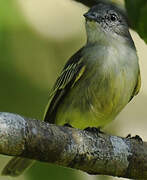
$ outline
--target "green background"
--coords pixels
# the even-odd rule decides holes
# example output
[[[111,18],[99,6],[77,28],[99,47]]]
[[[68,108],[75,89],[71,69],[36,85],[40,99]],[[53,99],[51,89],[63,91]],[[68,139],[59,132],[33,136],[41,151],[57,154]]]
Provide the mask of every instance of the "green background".
[[[72,37],[64,41],[60,40],[60,41],[50,38],[46,39],[32,29],[26,21],[22,13],[17,5],[17,2],[12,0],[1,0],[0,3],[0,85],[0,112],[11,112],[38,119],[42,119],[45,107],[48,101],[49,90],[54,80],[67,58],[69,56],[78,48],[78,44],[77,37]],[[75,171],[73,170],[43,163],[36,162],[33,166],[25,175],[25,179],[30,180],[50,179],[53,180],[59,179],[70,180],[76,180]],[[2,168],[5,162],[6,164],[6,157],[3,156],[0,164]],[[45,76],[44,69],[47,69],[48,75],[46,78]],[[21,180],[21,176],[17,178]],[[0,179],[5,179],[2,176]]]

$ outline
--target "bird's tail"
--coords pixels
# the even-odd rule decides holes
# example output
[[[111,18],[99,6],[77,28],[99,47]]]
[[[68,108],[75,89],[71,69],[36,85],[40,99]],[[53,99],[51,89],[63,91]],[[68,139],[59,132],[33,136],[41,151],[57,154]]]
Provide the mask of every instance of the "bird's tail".
[[[8,176],[12,176],[14,177],[18,176],[23,173],[26,169],[32,165],[33,161],[34,160],[27,159],[25,158],[16,157],[12,158],[4,168],[2,172],[2,175]]]

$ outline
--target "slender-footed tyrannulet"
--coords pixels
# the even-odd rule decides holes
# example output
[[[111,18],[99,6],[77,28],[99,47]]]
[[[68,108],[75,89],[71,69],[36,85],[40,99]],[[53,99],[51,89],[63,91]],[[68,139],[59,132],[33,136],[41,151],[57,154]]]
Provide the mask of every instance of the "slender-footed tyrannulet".
[[[44,120],[49,123],[53,123],[60,125],[68,124],[76,128],[84,129],[88,127],[102,127],[113,120],[124,107],[138,92],[140,88],[140,77],[138,59],[135,46],[128,29],[127,18],[124,11],[113,4],[99,2],[96,6],[92,7],[85,15],[86,23],[87,40],[86,45],[71,57],[64,67],[51,92],[51,96]],[[19,175],[30,162],[27,159],[23,160],[19,158],[14,158],[6,167],[2,173],[6,175]]]

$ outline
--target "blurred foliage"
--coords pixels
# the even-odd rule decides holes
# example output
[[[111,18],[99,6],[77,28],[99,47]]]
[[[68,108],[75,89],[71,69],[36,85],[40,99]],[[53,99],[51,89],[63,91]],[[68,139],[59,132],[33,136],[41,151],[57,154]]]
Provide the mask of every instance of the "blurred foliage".
[[[26,22],[15,0],[1,0],[0,3],[0,80],[1,84],[0,91],[0,111],[4,111],[16,113],[24,115],[24,116],[42,119],[44,111],[45,106],[48,100],[49,88],[55,79],[57,75],[59,70],[68,57],[78,48],[78,44],[76,38],[65,40],[67,41],[61,42],[56,41],[53,39],[46,39],[42,37],[33,30]],[[75,172],[72,170],[42,163],[37,162],[26,174],[26,179],[32,180],[49,179],[62,179],[67,180],[70,178],[72,180],[76,179]],[[4,165],[4,160],[0,162],[1,170]],[[64,51],[65,48],[68,51]],[[22,178],[18,177],[19,180]]]
[[[146,21],[147,13],[147,0],[125,0],[125,4],[127,9],[131,27],[136,31],[137,31],[141,38],[147,43],[147,19]]]
[[[41,180],[41,179],[45,180],[49,179],[50,180],[60,180],[58,179],[65,180],[75,180],[77,179],[76,174],[76,170],[64,168],[64,167],[57,166],[49,164],[41,163],[38,162],[33,165],[33,167],[28,170],[28,175],[26,180]]]

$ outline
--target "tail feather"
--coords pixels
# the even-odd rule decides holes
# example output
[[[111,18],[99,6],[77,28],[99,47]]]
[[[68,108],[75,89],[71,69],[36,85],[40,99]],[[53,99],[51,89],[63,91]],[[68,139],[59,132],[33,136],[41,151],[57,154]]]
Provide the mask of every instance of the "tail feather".
[[[18,176],[23,173],[26,169],[32,165],[33,161],[34,160],[27,159],[25,158],[16,157],[12,158],[4,168],[2,172],[2,175],[8,176],[12,176],[14,177]]]

